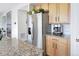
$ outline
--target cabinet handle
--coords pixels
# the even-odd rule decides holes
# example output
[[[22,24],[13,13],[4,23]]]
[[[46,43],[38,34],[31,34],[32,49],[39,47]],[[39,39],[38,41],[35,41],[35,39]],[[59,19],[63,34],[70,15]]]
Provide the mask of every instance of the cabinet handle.
[[[59,21],[59,15],[58,17],[58,23]]]
[[[54,42],[52,45],[53,49],[54,47]]]
[[[57,17],[55,17],[55,21],[57,22]]]
[[[55,44],[55,48],[57,49],[57,44]]]

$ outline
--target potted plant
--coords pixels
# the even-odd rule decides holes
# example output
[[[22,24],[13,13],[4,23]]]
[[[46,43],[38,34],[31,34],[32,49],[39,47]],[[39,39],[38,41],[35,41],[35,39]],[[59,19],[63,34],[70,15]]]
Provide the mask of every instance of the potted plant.
[[[32,14],[38,13],[37,12],[37,11],[34,7],[32,10]]]
[[[30,12],[27,12],[27,14],[32,15],[32,11],[28,11]]]
[[[30,16],[31,15],[37,13],[37,11],[34,7],[31,11],[27,12]]]
[[[40,12],[44,13],[45,12],[44,9],[40,8],[38,11],[40,14]]]

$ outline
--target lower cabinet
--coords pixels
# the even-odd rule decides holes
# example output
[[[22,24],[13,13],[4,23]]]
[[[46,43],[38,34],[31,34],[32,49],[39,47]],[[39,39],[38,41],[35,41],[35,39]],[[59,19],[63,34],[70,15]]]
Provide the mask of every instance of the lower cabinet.
[[[68,54],[68,49],[67,44],[61,43],[62,42],[57,42],[56,55],[59,56],[67,56]]]
[[[55,55],[55,50],[54,46],[55,40],[52,40],[52,37],[48,36],[46,39],[46,53],[51,56],[54,55]],[[48,38],[48,39],[47,40],[47,38]],[[49,41],[49,39],[50,39],[50,40]]]
[[[52,56],[67,56],[68,54],[68,43],[66,39],[59,38],[50,36],[46,36],[46,51],[47,55]]]

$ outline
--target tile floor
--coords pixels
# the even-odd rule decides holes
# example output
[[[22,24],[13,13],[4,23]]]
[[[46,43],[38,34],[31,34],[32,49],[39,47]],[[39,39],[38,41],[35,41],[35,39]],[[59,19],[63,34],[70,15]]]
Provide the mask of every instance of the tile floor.
[[[25,42],[23,42],[19,40],[18,41],[18,48],[17,49],[12,46],[12,40],[14,39],[9,39],[5,37],[1,39],[3,40],[0,41],[0,56],[41,56],[43,52],[44,51],[40,49],[35,47],[34,46],[29,44]],[[14,42],[14,44],[15,44],[15,43]]]

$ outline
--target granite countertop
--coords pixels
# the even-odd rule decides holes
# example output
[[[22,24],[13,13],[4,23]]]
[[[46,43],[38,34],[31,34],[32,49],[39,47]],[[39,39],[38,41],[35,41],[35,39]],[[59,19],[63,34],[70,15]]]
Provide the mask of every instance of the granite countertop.
[[[11,39],[9,39],[3,38],[0,42],[0,56],[42,56],[43,50],[35,47],[35,46],[32,45],[27,43],[28,42],[23,42],[19,40],[18,43],[19,41],[18,45],[18,49],[14,49],[16,48],[12,47],[12,45],[11,41],[12,43]]]
[[[48,35],[49,35],[61,38],[70,39],[70,35],[67,35],[57,36],[50,33],[45,34]]]

